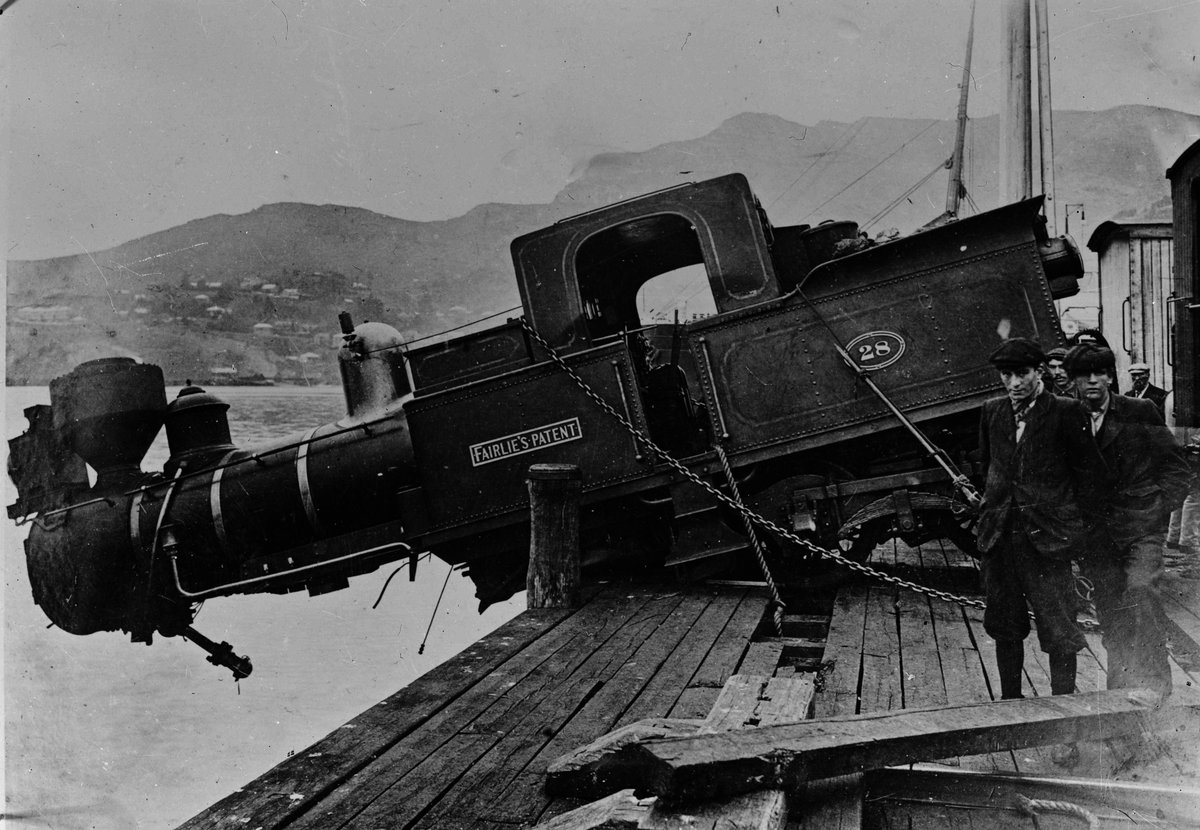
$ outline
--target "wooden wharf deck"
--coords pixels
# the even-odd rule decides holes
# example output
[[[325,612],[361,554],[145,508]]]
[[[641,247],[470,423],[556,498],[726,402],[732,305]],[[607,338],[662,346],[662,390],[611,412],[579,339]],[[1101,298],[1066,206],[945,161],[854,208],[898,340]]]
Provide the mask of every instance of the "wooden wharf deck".
[[[734,675],[788,678],[803,672],[816,679],[814,695],[796,702],[795,720],[988,701],[999,696],[989,639],[982,631],[981,611],[878,582],[851,582],[836,593],[831,615],[788,613],[782,637],[770,636],[763,619],[769,602],[762,588],[744,585],[642,585],[622,583],[591,587],[576,610],[529,610],[392,696],[185,823],[182,828],[531,828],[590,800],[546,795],[546,771],[552,761],[618,728],[651,718],[703,719],[711,714],[724,687]],[[911,789],[884,775],[856,782],[854,809],[794,809],[788,827],[1060,827],[1006,809],[997,819],[996,793],[1012,793],[1016,774],[1041,781],[1077,778],[1123,781],[1142,802],[1155,798],[1155,785],[1180,790],[1200,785],[1200,747],[1148,754],[1125,741],[1082,742],[1080,764],[1067,770],[1056,766],[1044,748],[944,759],[913,772]],[[875,550],[873,566],[938,588],[978,592],[975,562],[937,543],[916,548],[892,543]],[[1179,693],[1193,692],[1200,677],[1200,582],[1179,580],[1168,583],[1172,664]],[[1104,654],[1098,633],[1087,635],[1092,652],[1080,656],[1079,691],[1102,690]],[[1027,694],[1049,694],[1046,663],[1031,638],[1026,651]],[[1104,820],[1120,823],[1111,809]]]

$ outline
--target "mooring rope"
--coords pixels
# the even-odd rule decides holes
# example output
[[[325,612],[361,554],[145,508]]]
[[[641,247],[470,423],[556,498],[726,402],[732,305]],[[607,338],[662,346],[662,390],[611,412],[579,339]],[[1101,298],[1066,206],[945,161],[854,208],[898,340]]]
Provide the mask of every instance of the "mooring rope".
[[[770,594],[774,608],[772,617],[776,636],[782,636],[783,622],[786,606],[781,597],[767,562],[764,549],[751,521],[743,514],[741,518]],[[734,474],[723,446],[715,444],[715,449],[720,459],[731,494],[738,504],[743,504]]]
[[[1088,810],[1071,802],[1055,800],[1031,799],[1021,794],[1016,794],[1016,800],[1019,811],[1033,818],[1039,813],[1058,813],[1075,817],[1086,822],[1089,830],[1096,830],[1100,827],[1099,818]]]

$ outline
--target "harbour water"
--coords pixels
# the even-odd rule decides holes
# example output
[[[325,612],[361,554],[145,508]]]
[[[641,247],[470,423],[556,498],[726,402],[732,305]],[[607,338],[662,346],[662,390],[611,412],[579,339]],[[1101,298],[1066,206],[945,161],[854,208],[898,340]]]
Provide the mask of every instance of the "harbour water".
[[[227,641],[254,661],[253,675],[237,683],[227,670],[209,665],[201,649],[179,638],[157,638],[149,648],[115,632],[78,637],[52,627],[32,599],[21,550],[26,529],[5,521],[3,559],[5,809],[6,826],[71,830],[156,830],[172,828],[399,689],[524,609],[523,595],[477,614],[472,584],[459,573],[451,574],[422,655],[418,651],[449,568],[437,559],[423,560],[416,583],[398,574],[373,610],[392,566],[351,580],[350,589],[316,597],[261,595],[210,600],[201,610],[194,627],[214,641]],[[234,442],[243,446],[333,421],[344,415],[341,388],[231,387],[211,390],[230,403],[229,418]],[[24,407],[50,401],[45,387],[10,387],[5,390],[6,440],[25,430]],[[143,470],[160,469],[168,453],[162,434],[143,461]],[[4,505],[15,501],[14,488],[5,476]]]

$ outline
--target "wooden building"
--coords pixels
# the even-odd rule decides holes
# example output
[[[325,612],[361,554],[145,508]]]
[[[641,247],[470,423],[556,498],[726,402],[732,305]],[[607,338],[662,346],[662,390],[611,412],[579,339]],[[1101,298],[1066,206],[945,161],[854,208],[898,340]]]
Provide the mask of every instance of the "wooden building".
[[[1184,151],[1165,174],[1171,183],[1173,208],[1173,256],[1175,265],[1171,291],[1173,300],[1169,316],[1174,326],[1173,368],[1174,372],[1174,411],[1177,425],[1193,427],[1200,426],[1200,330],[1197,314],[1200,309],[1200,219],[1196,206],[1200,198],[1200,140]]]
[[[1107,221],[1098,226],[1088,240],[1088,248],[1097,253],[1099,260],[1099,317],[1100,327],[1116,356],[1118,379],[1121,389],[1129,389],[1128,367],[1133,363],[1144,362],[1151,366],[1150,383],[1169,390],[1173,388],[1171,373],[1172,354],[1168,317],[1168,299],[1172,293],[1172,226],[1170,221],[1147,218],[1133,221]]]

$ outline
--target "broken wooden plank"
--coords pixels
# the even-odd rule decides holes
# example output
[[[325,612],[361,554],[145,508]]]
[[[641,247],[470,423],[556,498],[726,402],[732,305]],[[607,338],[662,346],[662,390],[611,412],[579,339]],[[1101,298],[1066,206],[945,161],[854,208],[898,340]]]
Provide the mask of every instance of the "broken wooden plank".
[[[580,748],[559,757],[549,764],[546,775],[545,791],[551,795],[595,798],[617,789],[640,786],[642,770],[633,763],[632,748],[648,740],[753,727],[763,724],[787,723],[806,718],[811,708],[813,681],[811,677],[796,675],[786,678],[734,675],[725,685],[717,702],[705,720],[659,718],[640,721],[617,729]]]
[[[640,799],[635,796],[633,789],[625,789],[555,817],[538,826],[539,830],[639,830],[642,821],[648,814],[650,805],[657,799]]]
[[[939,768],[919,764],[911,770],[890,768],[873,771],[865,776],[866,798],[873,802],[888,801],[921,803],[950,802],[962,806],[993,811],[1005,818],[1016,819],[1021,811],[1018,795],[1034,800],[1072,803],[1095,815],[1105,827],[1112,823],[1139,823],[1130,817],[1141,816],[1151,826],[1194,826],[1200,816],[1200,788],[1138,782],[989,773]]]
[[[813,678],[809,676],[767,677],[738,674],[730,678],[705,722],[697,734],[712,734],[792,721],[809,716],[814,690]],[[677,804],[655,803],[646,828],[671,828],[686,827],[690,830],[782,830],[788,814],[788,796],[782,789],[757,791],[681,807]]]
[[[857,713],[860,674],[866,613],[867,588],[863,585],[852,585],[839,590],[836,596],[824,654],[825,666],[820,675],[814,709],[817,718]]]
[[[762,793],[745,794],[719,804],[700,804],[688,810],[685,818],[674,812],[665,812],[654,798],[638,799],[632,789],[626,789],[558,816],[538,826],[538,830],[678,830],[681,826],[691,830],[769,830],[783,826],[787,811],[784,794],[777,792],[765,799]]]
[[[628,781],[621,772],[629,766],[628,750],[634,745],[644,740],[698,732],[704,722],[697,719],[649,718],[623,726],[598,738],[590,743],[552,761],[547,770],[545,790],[551,796],[569,795],[581,797],[590,797],[636,783]]]
[[[1118,691],[1003,701],[965,706],[895,711],[645,742],[635,750],[644,766],[645,784],[653,792],[674,801],[725,796],[760,789],[787,788],[805,780],[954,755],[1063,743],[1088,738],[1107,737],[1166,726],[1144,707],[1130,701],[1127,689]]]
[[[730,678],[709,715],[697,733],[704,734],[802,720],[809,716],[814,689],[813,677],[802,675],[794,675],[790,677],[765,677],[739,674]]]
[[[813,694],[813,678],[805,676],[779,677],[733,675],[725,685],[706,721],[666,719],[644,721],[621,728],[552,762],[547,772],[546,791],[554,795],[595,797],[616,787],[631,788],[640,785],[641,768],[630,764],[630,752],[641,742],[669,735],[710,733],[751,728],[761,724],[790,722],[808,715]],[[646,806],[645,815],[634,824],[624,825],[615,822],[629,822],[628,800],[611,796],[558,817],[571,817],[567,823],[542,826],[576,830],[612,830],[624,826],[646,829],[675,827],[702,828],[781,828],[786,817],[787,797],[782,791],[750,793],[718,801],[701,801],[682,809],[672,805]]]

